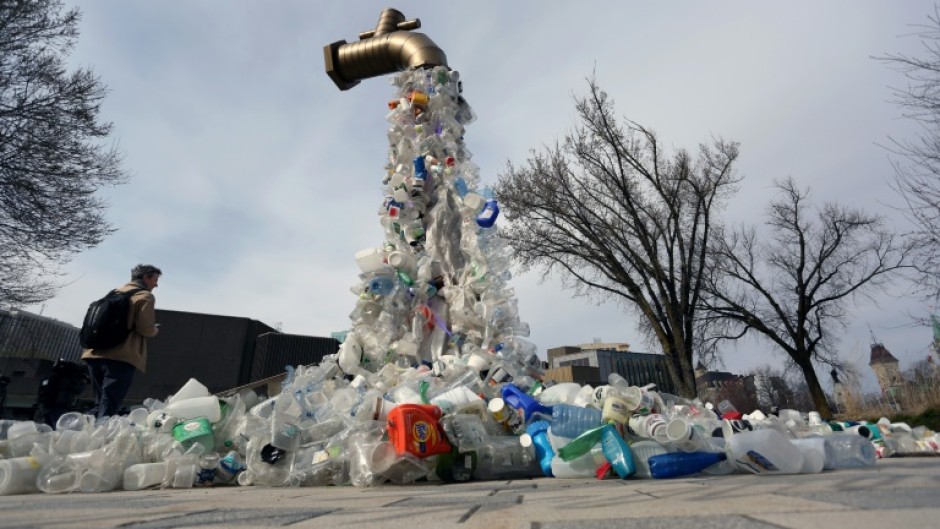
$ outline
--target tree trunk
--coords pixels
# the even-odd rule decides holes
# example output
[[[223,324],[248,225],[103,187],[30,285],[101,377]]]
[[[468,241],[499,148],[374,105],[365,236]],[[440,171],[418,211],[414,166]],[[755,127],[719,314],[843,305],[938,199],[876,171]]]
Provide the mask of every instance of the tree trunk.
[[[801,361],[796,362],[802,371],[815,407],[817,411],[823,419],[828,420],[833,419],[833,415],[828,403],[827,397],[821,386],[818,378],[810,360]]]

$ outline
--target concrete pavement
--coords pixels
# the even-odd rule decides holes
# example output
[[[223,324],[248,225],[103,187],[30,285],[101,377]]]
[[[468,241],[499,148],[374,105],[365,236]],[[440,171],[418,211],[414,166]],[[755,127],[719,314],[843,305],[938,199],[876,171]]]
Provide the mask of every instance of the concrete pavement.
[[[880,459],[872,469],[830,471],[822,474],[767,477],[747,475],[707,476],[670,480],[598,480],[544,478],[528,480],[473,482],[460,484],[422,483],[406,486],[387,485],[373,488],[335,487],[292,488],[229,487],[58,495],[42,494],[0,497],[0,529],[27,528],[154,529],[257,527],[389,529],[430,527],[547,529],[580,528],[708,529],[713,528],[859,528],[936,527],[940,516],[940,457]]]

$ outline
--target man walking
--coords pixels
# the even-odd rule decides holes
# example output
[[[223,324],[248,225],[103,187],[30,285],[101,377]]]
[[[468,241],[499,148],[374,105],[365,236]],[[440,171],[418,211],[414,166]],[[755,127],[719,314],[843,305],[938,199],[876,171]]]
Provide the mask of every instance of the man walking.
[[[136,368],[145,373],[147,358],[147,339],[156,336],[158,332],[158,326],[155,321],[155,298],[151,291],[158,286],[158,279],[162,274],[161,270],[151,265],[138,264],[132,271],[131,281],[115,290],[120,293],[138,289],[130,298],[130,308],[128,316],[128,335],[124,342],[114,347],[106,349],[85,349],[81,358],[87,364],[89,376],[94,389],[96,404],[86,413],[101,418],[116,414],[129,390]]]

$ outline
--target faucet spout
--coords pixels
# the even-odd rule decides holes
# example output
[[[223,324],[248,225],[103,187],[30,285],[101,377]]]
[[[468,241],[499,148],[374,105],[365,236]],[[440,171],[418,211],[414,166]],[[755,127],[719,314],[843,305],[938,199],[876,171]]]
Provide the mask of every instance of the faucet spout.
[[[340,90],[348,90],[364,79],[408,69],[447,66],[446,56],[441,48],[425,35],[410,30],[420,28],[420,19],[407,20],[400,11],[393,9],[384,9],[375,28],[359,34],[360,41],[351,43],[342,40],[326,45],[323,50],[326,72]]]

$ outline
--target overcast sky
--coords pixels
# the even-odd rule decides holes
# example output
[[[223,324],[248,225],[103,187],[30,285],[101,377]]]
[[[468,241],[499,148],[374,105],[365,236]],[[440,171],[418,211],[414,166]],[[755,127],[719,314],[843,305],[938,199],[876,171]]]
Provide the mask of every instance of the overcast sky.
[[[373,28],[386,2],[230,1],[99,1],[82,3],[81,35],[71,63],[92,67],[111,91],[102,108],[132,178],[128,184],[102,192],[111,205],[107,217],[120,230],[96,248],[80,254],[64,269],[66,285],[55,299],[27,309],[79,325],[88,303],[126,280],[134,263],[153,263],[165,271],[156,293],[158,308],[253,318],[291,333],[325,336],[348,328],[356,299],[349,289],[358,281],[354,253],[384,241],[378,215],[387,148],[386,103],[394,94],[388,77],[370,79],[341,93],[324,73],[322,46],[338,40],[355,41],[361,31]],[[896,202],[888,186],[893,173],[885,148],[889,136],[907,138],[914,130],[891,102],[891,87],[904,84],[901,75],[870,57],[888,52],[918,53],[921,45],[912,35],[934,7],[931,1],[649,2],[627,1],[524,1],[424,2],[400,0],[393,5],[409,18],[420,17],[423,31],[446,52],[450,67],[460,72],[465,96],[477,116],[464,137],[486,185],[492,185],[509,160],[522,164],[530,149],[556,141],[574,124],[572,96],[586,89],[585,77],[594,73],[622,114],[657,131],[668,147],[693,149],[715,135],[742,142],[738,170],[745,180],[727,212],[728,221],[759,222],[774,180],[789,176],[812,188],[816,201],[836,200],[897,218],[884,202]],[[540,284],[537,272],[513,277],[521,318],[531,324],[531,340],[541,350],[597,340],[632,343],[635,350],[648,350],[631,317],[615,305],[574,298],[553,279]],[[930,330],[910,327],[906,312],[927,312],[898,286],[878,300],[859,299],[839,351],[861,367],[868,390],[876,386],[868,369],[869,327],[905,367],[926,356]],[[725,368],[738,372],[783,359],[764,344],[749,341],[727,351]]]

